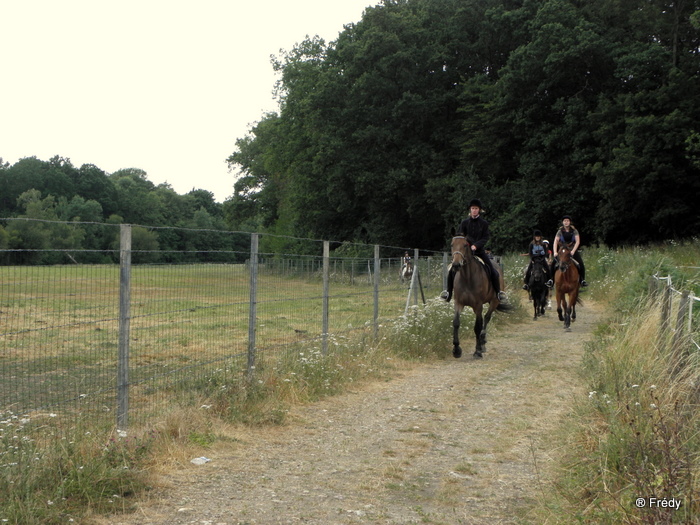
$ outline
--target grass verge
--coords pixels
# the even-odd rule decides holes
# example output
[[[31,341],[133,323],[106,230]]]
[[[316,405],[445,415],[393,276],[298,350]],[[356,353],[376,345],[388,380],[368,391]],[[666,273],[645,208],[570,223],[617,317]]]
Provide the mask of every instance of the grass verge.
[[[699,353],[692,337],[697,340],[698,315],[693,318],[694,333],[686,333],[679,344],[672,344],[673,335],[660,330],[662,300],[648,292],[650,276],[670,276],[675,288],[700,293],[697,269],[688,263],[699,259],[700,243],[694,242],[681,245],[668,245],[654,249],[594,250],[586,258],[595,282],[590,290],[598,300],[608,301],[609,319],[599,327],[593,341],[588,345],[582,368],[589,392],[586,399],[577,400],[559,438],[566,446],[568,453],[555,484],[556,490],[548,492],[533,518],[535,523],[580,523],[603,524],[634,523],[697,523],[700,518],[700,417],[698,410],[700,375]]]

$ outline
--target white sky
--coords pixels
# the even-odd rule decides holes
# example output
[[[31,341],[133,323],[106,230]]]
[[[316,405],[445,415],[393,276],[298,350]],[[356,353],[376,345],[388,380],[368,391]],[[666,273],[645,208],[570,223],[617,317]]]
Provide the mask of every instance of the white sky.
[[[318,35],[328,42],[335,40],[345,24],[359,22],[366,7],[376,5],[380,0],[195,0],[0,0],[0,159],[13,164],[21,158],[33,156],[45,161],[56,155],[70,159],[73,165],[93,164],[109,173],[125,168],[142,168],[154,184],[168,182],[179,195],[195,188],[209,190],[220,203],[233,194],[234,174],[229,172],[225,159],[235,150],[235,144],[266,112],[278,110],[271,93],[276,79],[269,57],[291,49],[308,35]]]

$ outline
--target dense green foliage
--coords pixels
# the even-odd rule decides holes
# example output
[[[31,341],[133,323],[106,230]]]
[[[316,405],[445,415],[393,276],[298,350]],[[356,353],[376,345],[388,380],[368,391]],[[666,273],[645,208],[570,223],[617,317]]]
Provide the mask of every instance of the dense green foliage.
[[[440,249],[450,228],[465,216],[467,202],[475,196],[485,201],[497,251],[522,247],[535,227],[552,236],[562,213],[571,214],[586,243],[637,243],[695,235],[700,223],[693,204],[700,192],[700,137],[696,123],[700,120],[700,32],[692,22],[700,6],[697,0],[683,2],[624,0],[387,0],[366,10],[360,22],[349,25],[330,45],[318,38],[308,38],[273,63],[279,74],[280,113],[267,114],[237,145],[228,162],[240,171],[233,198],[225,204],[228,222],[243,223],[278,233]]]
[[[523,249],[536,227],[552,238],[562,214],[571,214],[585,244],[637,244],[696,236],[700,223],[694,204],[700,190],[700,0],[385,0],[366,9],[360,22],[348,24],[333,43],[310,37],[273,59],[280,111],[264,115],[236,145],[227,162],[236,173],[233,197],[219,205],[205,189],[178,196],[168,184],[154,186],[138,168],[108,174],[94,165],[72,166],[68,159],[23,158],[13,165],[0,161],[0,216],[222,230],[255,231],[290,236],[442,250],[450,230],[466,215],[468,201],[477,196],[485,203],[492,232],[491,248],[500,252]],[[108,248],[114,239],[98,239],[83,227],[56,233],[31,224],[0,225],[0,248],[42,248],[47,238],[60,238],[63,247]],[[173,233],[157,232],[159,250],[183,250],[188,241]],[[196,237],[197,249],[234,249],[230,242],[215,235]]]
[[[193,190],[185,195],[179,195],[167,184],[155,185],[147,179],[145,171],[135,169],[120,170],[109,175],[94,165],[73,166],[69,160],[57,156],[45,162],[34,157],[21,159],[13,165],[0,162],[0,217],[28,220],[5,221],[0,227],[0,250],[11,250],[0,258],[0,264],[47,264],[69,262],[65,251],[82,250],[80,262],[95,263],[114,261],[119,255],[113,250],[118,247],[119,229],[115,226],[122,223],[174,228],[149,230],[141,226],[133,230],[133,249],[145,252],[136,256],[135,262],[177,262],[186,256],[180,252],[200,250],[195,256],[189,255],[189,260],[211,262],[232,259],[216,253],[226,250],[250,251],[248,238],[223,235],[220,231],[228,229],[224,220],[223,205],[215,202],[213,194],[205,190]],[[159,253],[146,254],[146,250]]]

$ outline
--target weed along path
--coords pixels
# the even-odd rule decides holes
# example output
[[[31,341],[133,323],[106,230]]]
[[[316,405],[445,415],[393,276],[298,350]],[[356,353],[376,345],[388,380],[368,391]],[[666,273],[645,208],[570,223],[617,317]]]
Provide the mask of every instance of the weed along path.
[[[389,381],[366,384],[351,392],[309,405],[294,408],[285,427],[241,430],[233,442],[219,444],[205,453],[212,461],[196,467],[188,462],[162,476],[162,481],[132,515],[112,516],[107,522],[126,525],[197,524],[225,525],[272,524],[513,524],[529,523],[532,510],[544,504],[552,491],[551,478],[562,452],[558,435],[575,397],[588,395],[577,373],[585,346],[602,314],[601,306],[585,298],[571,332],[565,332],[554,311],[548,310],[545,318],[504,325],[492,331],[484,360],[473,360],[470,328],[463,328],[465,357],[418,365],[400,372]]]

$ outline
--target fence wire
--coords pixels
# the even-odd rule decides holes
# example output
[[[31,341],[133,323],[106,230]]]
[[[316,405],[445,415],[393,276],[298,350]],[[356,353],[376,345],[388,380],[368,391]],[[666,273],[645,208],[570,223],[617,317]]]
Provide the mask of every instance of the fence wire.
[[[50,240],[48,247],[0,250],[0,412],[15,414],[31,414],[33,418],[60,418],[65,426],[75,428],[82,424],[115,426],[120,356],[120,288],[123,278],[120,267],[120,225],[39,221],[32,225]],[[199,388],[245,380],[248,369],[251,303],[251,233],[133,226],[129,280],[128,395],[129,423],[142,423],[170,408],[174,391],[195,393]],[[261,235],[254,310],[255,352],[267,361],[299,345],[317,346],[324,337],[334,340],[371,334],[373,326],[402,316],[407,300],[408,284],[399,277],[405,248],[379,246],[378,318],[375,314],[375,272],[374,245],[331,243],[330,257],[324,261],[322,241]],[[425,295],[436,297],[444,283],[443,253],[423,251],[414,263],[419,269]],[[323,329],[324,300],[328,303],[327,334]],[[82,241],[71,245],[65,240],[68,233]],[[326,276],[328,293],[324,297],[324,262],[328,269]],[[28,230],[23,222],[20,231]]]

